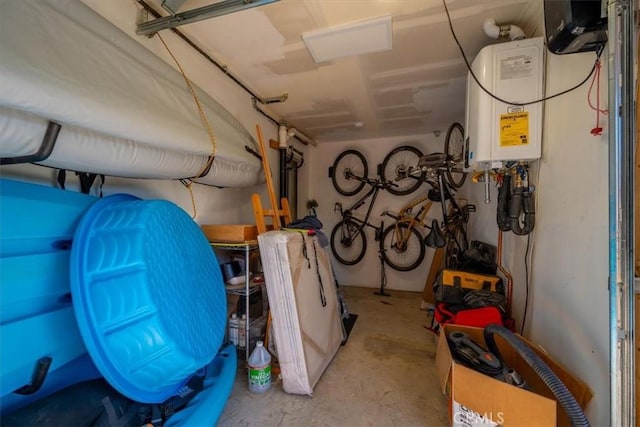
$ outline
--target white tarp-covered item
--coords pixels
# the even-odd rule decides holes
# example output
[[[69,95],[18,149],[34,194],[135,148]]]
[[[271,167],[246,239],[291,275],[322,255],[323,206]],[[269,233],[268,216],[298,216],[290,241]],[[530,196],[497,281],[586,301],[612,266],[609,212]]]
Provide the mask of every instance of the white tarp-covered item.
[[[337,352],[344,338],[335,283],[328,255],[318,242],[317,237],[309,236],[305,232],[291,231],[271,231],[258,236],[260,251],[272,318],[273,334],[277,347],[278,358],[282,375],[284,391],[288,393],[311,395],[315,385]]]
[[[212,150],[212,144],[184,80],[179,72],[78,0],[25,0],[3,2],[0,20],[0,158],[25,156],[38,151],[49,121],[61,124],[61,129],[51,155],[38,163],[58,168],[136,178],[185,178],[195,176],[205,165]],[[255,150],[257,145],[250,133],[223,107],[202,90],[194,87],[215,135],[217,148],[215,160],[210,171],[197,181],[218,186],[251,186],[260,182],[260,161],[246,150],[245,145]]]

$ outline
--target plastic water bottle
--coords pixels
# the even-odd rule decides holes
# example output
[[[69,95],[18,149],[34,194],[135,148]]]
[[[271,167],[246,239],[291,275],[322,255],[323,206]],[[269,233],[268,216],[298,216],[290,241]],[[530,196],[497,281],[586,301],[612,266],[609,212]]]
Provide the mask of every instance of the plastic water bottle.
[[[249,391],[257,393],[263,393],[270,389],[271,383],[271,357],[268,351],[264,347],[262,341],[258,341],[254,350],[251,354],[248,361],[249,369],[248,368],[249,386]]]
[[[239,336],[238,332],[239,328],[239,320],[237,316],[237,313],[233,313],[229,321],[228,327],[228,331],[229,341],[233,344],[237,346],[239,341]]]

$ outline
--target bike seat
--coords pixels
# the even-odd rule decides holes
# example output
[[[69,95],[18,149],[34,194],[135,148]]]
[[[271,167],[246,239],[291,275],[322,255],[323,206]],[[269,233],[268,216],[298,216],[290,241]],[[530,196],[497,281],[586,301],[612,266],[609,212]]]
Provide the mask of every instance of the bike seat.
[[[434,168],[441,167],[446,165],[448,156],[444,153],[432,153],[425,155],[421,156],[418,162],[418,166],[421,168]]]
[[[439,189],[438,189],[434,187],[429,190],[427,196],[430,201],[437,202],[442,202],[441,190],[440,192]],[[448,193],[450,192],[445,192],[445,200],[449,200],[452,196]]]
[[[428,235],[424,238],[425,246],[432,248],[441,248],[445,246],[447,242],[438,225],[437,220],[433,219],[431,226],[431,230]]]

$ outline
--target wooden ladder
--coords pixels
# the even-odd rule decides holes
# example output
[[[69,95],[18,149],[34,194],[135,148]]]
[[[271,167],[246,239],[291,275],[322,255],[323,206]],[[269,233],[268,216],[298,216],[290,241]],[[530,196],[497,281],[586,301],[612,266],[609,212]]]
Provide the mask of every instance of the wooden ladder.
[[[263,169],[265,174],[268,195],[272,209],[267,210],[263,209],[259,193],[254,193],[251,198],[257,227],[258,235],[268,231],[265,217],[271,218],[274,230],[279,230],[282,226],[281,220],[284,220],[284,225],[289,224],[292,220],[289,202],[286,197],[280,198],[281,207],[279,210],[276,197],[264,142],[260,125],[256,125],[256,127]],[[268,313],[264,344],[267,349],[269,345],[271,324],[272,320],[271,311]],[[272,373],[279,374],[280,370],[278,360],[274,357],[272,364]]]
[[[271,218],[273,229],[276,230],[282,228],[281,220],[284,220],[284,225],[289,224],[292,220],[290,206],[287,197],[280,198],[280,209],[278,206],[272,178],[260,124],[256,126],[261,158],[266,180],[268,194],[271,206],[271,209],[263,209],[259,193],[252,194],[252,204],[256,222],[258,234],[261,234],[267,231],[267,224],[265,220],[266,217]]]

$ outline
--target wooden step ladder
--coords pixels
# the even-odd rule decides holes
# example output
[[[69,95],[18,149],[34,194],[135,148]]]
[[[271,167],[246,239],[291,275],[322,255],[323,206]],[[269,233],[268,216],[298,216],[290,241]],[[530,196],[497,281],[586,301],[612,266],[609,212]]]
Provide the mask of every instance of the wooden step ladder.
[[[261,234],[267,231],[267,224],[264,218],[271,218],[273,229],[277,230],[292,222],[291,212],[289,203],[286,197],[280,198],[280,209],[278,206],[272,178],[260,124],[256,126],[261,158],[266,180],[268,194],[271,206],[271,209],[263,209],[259,193],[254,193],[251,198],[258,234]]]
[[[282,224],[286,225],[292,222],[290,207],[287,197],[280,198],[281,207],[279,210],[276,197],[264,142],[260,125],[256,125],[256,129],[257,133],[263,169],[265,174],[268,195],[272,209],[267,210],[263,209],[259,193],[254,193],[251,198],[257,227],[258,234],[265,233],[268,229],[265,220],[266,217],[271,218],[273,229],[276,230],[282,228]],[[272,321],[271,310],[267,317],[267,322],[264,343],[266,349],[269,345],[271,323]],[[279,374],[280,370],[278,360],[274,357],[272,364],[272,373]]]

